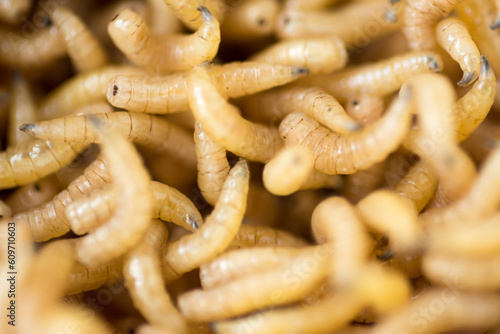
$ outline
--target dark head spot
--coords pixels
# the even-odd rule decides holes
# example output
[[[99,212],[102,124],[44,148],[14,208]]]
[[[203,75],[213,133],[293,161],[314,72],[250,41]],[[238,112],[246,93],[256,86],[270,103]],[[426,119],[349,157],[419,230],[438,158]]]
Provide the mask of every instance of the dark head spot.
[[[34,186],[35,191],[40,192],[41,190],[41,189],[38,183],[35,183]]]
[[[290,17],[286,16],[285,15],[284,21],[283,21],[285,25],[289,24],[290,22]]]
[[[331,107],[327,107],[326,111],[329,112],[333,111],[332,110],[332,108]]]
[[[352,103],[353,106],[356,106],[360,103],[356,100],[354,100]]]
[[[45,15],[43,18],[43,23],[42,23],[44,27],[51,27],[53,24],[53,22],[51,18],[49,17],[51,16]]]
[[[113,96],[116,96],[118,92],[118,87],[119,86],[115,85],[113,87]]]
[[[116,14],[111,20],[112,23],[114,20],[116,20],[116,19],[119,15],[120,14]]]
[[[261,26],[265,26],[267,23],[265,19],[263,18],[261,18],[257,20],[258,25]]]

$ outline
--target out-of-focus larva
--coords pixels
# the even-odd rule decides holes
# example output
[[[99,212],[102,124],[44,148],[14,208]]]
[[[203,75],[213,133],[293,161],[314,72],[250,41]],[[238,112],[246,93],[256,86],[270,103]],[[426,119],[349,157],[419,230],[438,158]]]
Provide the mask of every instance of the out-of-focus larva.
[[[454,60],[458,62],[464,73],[462,78],[458,83],[459,86],[466,86],[473,82],[478,77],[480,69],[480,53],[470,35],[464,23],[456,18],[448,18],[438,23],[436,30],[437,39],[442,48],[446,50]]]
[[[74,13],[70,10],[64,7],[58,7],[51,13],[51,17],[60,34],[64,40],[66,45],[66,49],[73,64],[78,72],[84,72],[96,69],[101,67],[108,62],[108,57],[103,47],[81,19]]]
[[[292,112],[300,112],[339,133],[349,133],[360,128],[360,126],[357,122],[347,115],[345,110],[334,97],[320,89],[315,87],[290,87],[286,86],[277,88],[259,93],[242,99],[241,107],[243,114],[261,123],[281,121],[287,115]]]
[[[332,255],[331,266],[333,273],[331,279],[335,286],[343,288],[349,287],[362,271],[363,266],[365,266],[368,256],[369,248],[367,235],[357,215],[354,207],[346,200],[340,197],[332,197],[325,200],[318,205],[313,212],[311,220],[311,226],[315,239],[320,243],[333,243],[335,250]]]
[[[36,104],[30,88],[25,79],[18,73],[14,73],[13,78],[13,83],[10,109],[9,116],[9,123],[7,131],[7,142],[10,147],[14,147],[19,144],[24,144],[32,140],[32,138],[26,137],[28,135],[21,132],[18,128],[22,124],[27,123],[36,122],[38,118],[37,113]]]
[[[179,310],[187,319],[197,321],[210,321],[227,319],[257,310],[272,306],[286,305],[298,301],[317,287],[329,273],[330,269],[328,264],[331,259],[329,255],[313,260],[317,263],[312,269],[307,271],[307,275],[302,276],[298,285],[296,280],[283,278],[295,268],[304,268],[311,260],[311,254],[307,252],[301,252],[287,262],[250,275],[237,278],[223,285],[206,290],[197,289],[179,296],[178,302]],[[275,295],[277,288],[284,292],[278,296]],[[233,296],[236,298],[226,298],[221,296]]]
[[[288,0],[286,1],[285,2],[285,8],[295,9],[314,10],[318,10],[326,8],[340,1],[336,0]]]
[[[320,126],[317,122],[299,113],[289,114],[280,125],[280,134],[287,144],[297,144],[305,146],[313,152],[315,169],[328,174],[351,174],[358,170],[366,169],[385,158],[399,146],[408,132],[411,120],[410,109],[411,93],[408,92],[392,103],[383,117],[376,122],[366,127],[361,131],[345,135],[340,135]]]
[[[67,276],[66,285],[64,295],[74,295],[82,292],[94,290],[105,285],[122,280],[123,276],[122,274],[123,262],[123,258],[118,258],[99,266],[89,267],[77,261],[73,265]]]
[[[158,72],[169,72],[189,70],[194,66],[205,61],[212,60],[217,53],[220,41],[220,32],[218,22],[204,6],[198,9],[202,13],[203,23],[193,35],[155,35],[145,21],[133,11],[126,9],[119,13],[108,26],[108,32],[116,46],[134,63],[151,71]]]
[[[496,9],[495,19],[492,22],[490,26],[490,29],[494,30],[499,28],[500,26],[500,3],[498,0],[494,0],[494,4]]]
[[[240,42],[254,40],[271,35],[274,31],[277,17],[280,9],[280,5],[279,1],[273,0],[254,0],[250,1],[245,1],[238,3],[236,7],[231,9],[229,13],[221,23],[221,33],[224,41]]]
[[[252,56],[249,60],[258,61],[303,67],[308,69],[310,74],[328,74],[344,67],[347,61],[348,56],[344,45],[341,40],[335,37],[318,37],[314,38],[305,38],[296,40],[279,42]]]
[[[266,226],[259,226],[244,224],[243,223],[234,238],[228,246],[228,250],[241,248],[270,246],[293,247],[303,247],[308,244],[303,239],[288,232]]]
[[[372,333],[376,334],[389,333],[417,332],[422,334],[439,333],[451,331],[457,329],[463,330],[468,329],[476,330],[479,328],[487,328],[500,322],[500,299],[498,295],[494,294],[487,295],[483,294],[474,294],[458,291],[455,286],[453,289],[434,289],[424,292],[415,300],[389,316],[372,328]],[[426,310],[425,314],[433,314],[427,318],[420,314],[420,310]],[[432,312],[432,310],[439,310],[439,312]],[[409,321],[409,319],[415,319],[415,321]]]
[[[282,148],[273,158],[266,163],[263,172],[263,182],[267,190],[276,195],[285,196],[290,194],[300,189],[301,185],[305,182],[313,170],[313,157],[311,152],[307,148],[296,145]]]
[[[35,34],[29,38],[25,38],[10,31],[4,28],[0,28],[0,43],[2,47],[0,50],[0,63],[12,67],[23,69],[27,69],[40,68],[46,66],[59,58],[63,57],[66,53],[64,42],[60,36],[56,27],[50,27],[45,29],[41,29]]]
[[[417,212],[395,193],[388,190],[379,190],[373,192],[363,199],[357,205],[357,212],[364,223],[374,230],[388,236],[392,248],[396,250],[408,250],[416,247],[422,234],[417,222]]]
[[[228,150],[241,157],[254,161],[265,162],[271,158],[282,145],[281,139],[277,130],[272,128],[250,122],[240,116],[237,108],[232,105],[217,91],[216,86],[211,80],[208,72],[204,67],[197,66],[190,73],[187,82],[189,104],[194,116],[203,126],[204,130],[214,141]],[[246,83],[248,79],[241,81]]]
[[[382,266],[384,266],[391,270],[395,270],[401,272],[405,277],[410,278],[418,278],[421,274],[421,254],[408,254],[400,253],[402,254],[397,254],[382,263]]]
[[[43,241],[63,235],[70,230],[69,224],[65,218],[64,211],[67,205],[77,198],[111,181],[110,177],[107,171],[107,163],[100,159],[96,159],[90,166],[85,169],[83,175],[74,180],[67,188],[58,194],[50,201],[40,207],[24,212],[18,214],[13,218],[15,223],[27,225],[35,241]]]
[[[27,13],[32,5],[32,0],[5,0],[0,2],[0,19],[5,22],[12,24],[19,23],[21,20]]]
[[[148,230],[142,239],[125,257],[123,271],[126,286],[130,294],[135,307],[138,309],[148,322],[154,326],[178,333],[188,332],[185,322],[173,304],[167,291],[162,277],[160,257],[167,240],[168,232],[163,223],[158,221],[153,221]]]
[[[10,218],[12,215],[12,210],[5,202],[0,200],[0,219],[3,218]]]
[[[103,153],[109,164],[109,173],[116,182],[113,183],[116,194],[117,207],[113,216],[107,223],[76,241],[77,259],[84,264],[95,266],[105,263],[122,255],[132,248],[142,237],[150,224],[153,205],[152,196],[148,173],[143,165],[140,157],[133,145],[124,138],[114,133],[104,134],[103,147]],[[123,178],[128,182],[118,182]]]
[[[416,74],[423,73],[439,72],[443,67],[443,62],[440,56],[436,53],[428,51],[412,52],[394,56],[388,59],[384,59],[371,64],[366,64],[348,68],[340,72],[329,75],[317,75],[305,78],[299,81],[304,82],[321,87],[334,96],[339,99],[345,99],[356,98],[363,94],[375,95],[382,96],[390,94],[396,91],[401,87],[403,83]]]
[[[72,162],[77,156],[86,146],[82,144],[75,144],[45,141],[46,140],[33,140],[29,142],[12,148],[8,148],[4,151],[0,152],[0,189],[12,188],[34,182],[50,174],[55,172]]]
[[[211,260],[224,251],[230,244],[236,235],[241,224],[246,207],[246,202],[248,190],[249,176],[248,166],[246,161],[240,160],[230,171],[222,189],[218,200],[213,211],[206,219],[205,224],[198,229],[195,233],[185,236],[178,240],[168,244],[163,255],[162,261],[164,276],[167,282],[174,280],[186,272],[198,267],[202,264]]]
[[[373,1],[361,1],[348,4],[339,10],[331,11],[308,11],[293,9],[288,9],[281,13],[277,20],[277,35],[282,39],[294,39],[308,37],[315,37],[328,35],[332,36],[336,36],[344,42],[348,48],[361,48],[369,43],[373,39],[382,37],[400,28],[401,22],[386,19],[391,6],[388,1],[378,0]],[[373,33],[372,28],[376,27],[378,33]],[[369,33],[359,33],[369,31]]]
[[[108,89],[108,81],[117,75],[131,75],[144,74],[144,70],[130,66],[109,65],[95,70],[82,73],[71,78],[61,84],[44,98],[41,102],[39,110],[39,115],[41,119],[49,119],[66,116],[74,110],[83,105],[96,101],[105,100]]]
[[[125,112],[117,112],[109,114],[104,113],[88,116],[84,115],[64,117],[32,124],[26,124],[21,127],[22,131],[30,132],[34,137],[58,141],[64,141],[70,143],[86,144],[93,143],[102,143],[103,139],[102,134],[96,128],[92,126],[92,122],[99,121],[102,128],[120,133],[129,140],[152,150],[157,154],[165,153],[182,161],[190,168],[196,166],[196,158],[193,140],[187,131],[167,121],[151,115]]]
[[[194,1],[190,0],[183,0],[179,1],[175,0],[163,0],[169,9],[189,28],[194,30],[202,26],[205,21],[202,14],[199,9],[200,5],[204,7],[215,17],[217,21],[221,22],[224,16],[224,13],[226,9],[226,4],[220,0],[198,0]]]
[[[493,149],[494,150],[496,145],[496,141],[500,140],[500,128],[499,124],[495,121],[491,120],[486,120],[479,124],[476,130],[465,141],[461,143],[462,147],[470,154],[478,165],[482,164]]]
[[[251,182],[249,187],[249,191],[247,201],[247,207],[243,223],[252,225],[260,225],[273,227],[281,221],[280,216],[279,209],[281,206],[281,199],[268,191],[261,183]]]
[[[343,190],[344,196],[350,201],[355,204],[365,197],[371,192],[382,184],[387,166],[387,161],[384,160],[373,165],[365,170],[360,170],[347,176],[345,180],[345,186]]]
[[[461,142],[470,136],[482,122],[486,117],[491,108],[495,98],[496,92],[496,77],[485,56],[481,57],[481,68],[478,80],[468,92],[453,105],[453,114],[456,115],[456,124],[455,128],[458,142]]]
[[[55,175],[51,175],[34,183],[26,185],[16,189],[12,194],[10,194],[6,200],[6,204],[10,206],[14,214],[25,211],[43,204],[53,198],[61,189],[59,186],[57,178]]]
[[[384,110],[384,100],[381,96],[372,94],[361,94],[361,95],[350,99],[347,101],[345,109],[346,113],[355,120],[364,125],[368,125],[374,122],[380,118]]]
[[[212,140],[204,131],[200,122],[195,122],[195,128],[194,135],[198,174],[197,179],[198,186],[202,195],[206,202],[213,206],[215,205],[225,180],[230,169],[226,154],[226,149]]]
[[[323,189],[321,188],[339,190],[346,184],[343,177],[339,175],[331,175],[323,173],[313,169],[311,173],[309,174],[307,178],[300,186],[299,190],[316,189]]]
[[[176,33],[182,30],[182,25],[180,21],[176,18],[174,13],[169,9],[163,0],[147,0],[147,15],[148,21],[154,34],[163,35],[169,34]],[[132,8],[128,7],[123,7],[132,9],[134,12],[139,13]],[[138,14],[142,17],[141,13]]]

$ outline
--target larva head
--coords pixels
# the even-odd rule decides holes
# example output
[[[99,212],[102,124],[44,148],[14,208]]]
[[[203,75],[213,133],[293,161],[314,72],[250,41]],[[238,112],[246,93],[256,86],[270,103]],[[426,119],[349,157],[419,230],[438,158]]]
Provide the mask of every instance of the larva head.
[[[247,29],[254,34],[263,36],[271,34],[273,32],[278,14],[280,10],[280,6],[278,2],[270,0],[259,0],[255,1],[245,1],[241,6],[241,11],[244,12],[244,16],[242,15],[241,19],[246,21],[245,25]]]
[[[143,47],[143,43],[141,43],[146,37],[151,35],[151,31],[140,15],[129,9],[124,9],[116,16],[112,20],[108,25],[108,33],[116,46],[121,50],[127,54],[132,54],[141,51],[137,48]]]
[[[119,75],[110,80],[108,84],[107,99],[110,104],[116,107],[120,108],[124,108],[127,106],[127,102],[130,100],[133,86],[132,80],[129,76]]]
[[[440,72],[443,68],[443,62],[442,57],[435,53],[427,53],[424,57],[424,63],[428,68],[434,72]]]

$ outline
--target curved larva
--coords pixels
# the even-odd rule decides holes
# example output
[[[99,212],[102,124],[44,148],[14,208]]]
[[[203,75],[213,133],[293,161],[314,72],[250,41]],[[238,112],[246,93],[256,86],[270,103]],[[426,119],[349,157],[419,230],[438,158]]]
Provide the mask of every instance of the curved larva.
[[[423,292],[418,298],[387,317],[372,328],[372,334],[413,332],[417,331],[422,334],[441,333],[458,329],[462,330],[467,329],[487,328],[500,322],[500,298],[495,294],[482,294],[459,291],[455,287],[451,289],[439,289],[435,288],[431,290]],[[428,310],[432,307],[436,308],[439,307],[440,313],[432,313],[432,319],[425,321],[426,327],[420,326],[421,322],[416,323],[412,323],[409,319],[415,318],[415,314],[420,314],[420,310]],[[425,318],[416,318],[424,320]]]
[[[423,0],[408,0],[404,7],[402,19],[403,23],[402,31],[406,38],[408,45],[411,50],[429,50],[434,48],[436,43],[434,31],[435,24],[439,19],[448,15],[453,9],[458,4],[464,0],[435,0],[431,1]]]
[[[12,24],[18,24],[22,18],[26,16],[27,13],[33,4],[33,0],[7,0],[0,2],[0,19],[4,22]]]
[[[306,241],[299,237],[285,231],[266,226],[261,226],[242,224],[234,238],[228,247],[228,250],[233,249],[252,247],[278,246],[285,247],[303,247],[307,245]]]
[[[464,23],[458,19],[454,18],[449,18],[439,22],[436,28],[436,33],[438,42],[442,48],[446,50],[454,60],[458,62],[461,68],[464,73],[462,78],[458,83],[459,86],[466,86],[473,82],[479,75],[481,58],[480,53],[477,47],[469,33]]]
[[[150,178],[135,147],[124,138],[116,134],[104,134],[103,145],[103,154],[109,164],[109,173],[116,182],[113,183],[117,198],[117,206],[114,216],[105,224],[83,237],[76,240],[77,259],[85,265],[98,266],[122,255],[131,249],[142,237],[150,224],[152,211],[152,194],[150,184]],[[118,182],[119,178],[127,180],[127,182]]]
[[[456,115],[456,122],[455,129],[458,142],[461,142],[470,136],[487,116],[493,104],[496,93],[496,77],[485,56],[482,56],[481,61],[481,68],[478,80],[468,92],[453,105],[453,114]]]
[[[152,33],[162,35],[176,33],[183,29],[181,21],[177,19],[175,15],[170,8],[169,9],[163,0],[147,0],[147,15],[143,15],[147,18],[147,22],[151,25]],[[137,13],[142,16],[144,16],[132,8],[126,6],[123,8],[127,8],[131,9]],[[117,11],[118,14],[121,11]]]
[[[128,9],[123,10],[108,24],[108,32],[114,43],[127,57],[132,62],[151,71],[158,72],[171,72],[188,70],[200,63],[213,59],[217,53],[220,41],[220,31],[218,22],[205,7],[200,6],[198,10],[202,13],[203,23],[193,35],[155,35],[141,16]]]
[[[204,130],[214,141],[228,150],[241,157],[254,161],[265,162],[271,158],[282,145],[277,129],[270,128],[262,125],[250,122],[243,118],[239,114],[239,110],[228,102],[217,90],[216,86],[212,81],[207,70],[201,67],[195,67],[190,73],[187,81],[189,106],[195,117],[203,126]],[[247,82],[246,79],[241,82]]]
[[[39,112],[40,118],[46,120],[66,116],[79,107],[92,102],[105,99],[108,88],[108,81],[117,75],[131,75],[144,74],[144,70],[130,66],[109,65],[101,68],[76,75],[67,80],[52,91],[41,101]]]
[[[220,0],[179,0],[162,0],[167,6],[185,25],[191,29],[198,29],[204,23],[203,14],[199,10],[200,5],[206,7],[218,21],[222,21],[227,4]]]
[[[286,196],[300,189],[301,187],[306,181],[313,170],[313,157],[311,153],[306,147],[298,146],[290,146],[282,148],[273,158],[266,163],[263,172],[263,183],[267,190],[276,195]]]
[[[100,159],[97,159],[85,169],[83,175],[74,180],[67,188],[55,196],[52,200],[41,206],[18,214],[13,217],[14,222],[28,226],[31,233],[35,241],[44,241],[66,234],[70,229],[69,224],[66,219],[64,213],[66,206],[74,200],[111,181],[110,177],[107,171],[107,163]]]
[[[421,73],[426,73],[439,72],[443,67],[443,62],[440,56],[436,53],[428,51],[423,51],[419,52],[411,52],[378,61],[374,63],[354,66],[333,74],[327,75],[317,75],[308,77],[299,81],[318,86],[334,96],[338,99],[345,100],[352,98],[356,98],[363,94],[383,96],[390,94],[398,90],[406,80],[415,75]]]
[[[326,126],[332,130],[342,134],[352,132],[359,129],[360,125],[352,118],[348,116],[341,104],[332,96],[321,89],[316,87],[303,87],[305,86],[291,87],[285,86],[266,91],[244,98],[238,103],[243,113],[243,115],[261,123],[281,121],[285,116],[292,112],[300,112]]]
[[[400,98],[393,103],[383,117],[376,122],[366,127],[361,131],[345,135],[336,134],[321,126],[316,122],[299,113],[289,114],[280,125],[280,134],[287,145],[298,144],[306,147],[312,151],[314,158],[314,168],[328,174],[351,174],[360,169],[366,169],[385,158],[399,146],[408,132],[411,120],[410,109],[410,101],[409,95]]]
[[[178,307],[183,316],[192,321],[211,321],[227,319],[272,306],[286,305],[300,300],[315,289],[330,272],[329,263],[331,259],[328,255],[315,259],[310,252],[301,252],[295,257],[284,263],[277,265],[272,268],[234,279],[226,284],[206,290],[197,289],[180,295],[178,299]],[[299,285],[293,280],[287,280],[283,278],[295,268],[304,268],[310,261],[315,261],[315,266],[302,277]],[[284,292],[277,297],[273,294],[279,289]],[[221,298],[221,296],[231,296],[235,298]]]
[[[14,190],[6,199],[6,204],[10,206],[14,215],[41,205],[53,198],[62,189],[60,186],[59,181],[55,175],[51,175],[34,183],[28,184]]]
[[[36,122],[38,118],[36,104],[30,88],[25,79],[19,73],[13,74],[13,84],[9,116],[9,122],[7,132],[7,140],[8,146],[14,147],[19,144],[24,144],[32,140],[20,131],[18,127],[23,124],[26,123]]]
[[[202,264],[211,260],[224,251],[230,244],[236,235],[241,224],[246,207],[246,202],[248,190],[249,176],[248,166],[246,161],[240,160],[230,171],[222,189],[221,193],[213,211],[206,219],[205,224],[198,229],[195,233],[185,236],[178,240],[168,244],[163,255],[162,261],[164,276],[167,282],[171,281],[179,277],[184,273],[198,267]]]
[[[198,186],[203,197],[210,205],[214,206],[220,194],[222,187],[230,169],[229,163],[227,159],[225,148],[213,141],[203,130],[201,123],[196,120],[194,134],[195,148],[197,160],[197,171],[198,169],[197,180]]]
[[[84,72],[100,68],[108,62],[108,57],[104,48],[81,19],[74,13],[70,10],[64,7],[58,7],[51,13],[51,17],[61,36],[64,40],[66,45],[66,49],[73,64],[78,72]]]
[[[153,221],[145,235],[133,249],[125,256],[123,268],[123,275],[125,280],[125,284],[135,306],[149,323],[156,327],[162,328],[179,333],[187,332],[187,327],[185,321],[174,306],[165,286],[162,276],[160,257],[167,241],[168,231],[162,222]]]
[[[77,156],[87,145],[83,144],[75,144],[55,142],[40,140],[33,140],[23,145],[19,145],[13,148],[8,148],[4,151],[0,152],[0,189],[12,188],[34,182],[54,172],[71,163]]]
[[[264,62],[303,67],[308,69],[310,74],[329,74],[344,67],[347,63],[348,57],[344,44],[341,40],[335,37],[312,37],[295,40],[278,42],[254,55],[249,59],[252,61],[260,61]]]
[[[86,194],[86,196],[76,199],[66,207],[65,214],[73,232],[79,235],[85,234],[101,225],[112,216],[116,209],[116,195],[110,184]],[[203,223],[201,215],[194,204],[184,195],[176,189],[155,181],[151,181],[151,187],[153,195],[153,211],[152,218],[159,218],[164,221],[171,222],[192,232],[196,231]]]
[[[103,139],[102,134],[92,125],[94,121],[98,121],[103,129],[119,132],[130,141],[150,149],[157,154],[165,153],[180,160],[190,169],[197,165],[193,140],[189,132],[167,121],[151,115],[125,112],[115,112],[109,114],[105,113],[89,115],[71,116],[30,124],[23,125],[20,130],[28,132],[35,137],[57,141],[64,141],[70,143],[86,144],[93,143],[102,143]]]
[[[346,102],[345,113],[352,118],[363,125],[367,125],[374,122],[380,118],[384,110],[384,105],[385,105],[383,97],[378,95],[368,94],[361,94],[360,96],[354,97],[350,99]]]
[[[64,295],[74,295],[82,292],[94,290],[107,284],[120,281],[123,279],[122,271],[123,265],[123,259],[121,258],[116,259],[101,265],[92,267],[87,266],[79,262],[75,262],[67,275],[66,284]]]
[[[35,68],[41,68],[64,56],[66,53],[64,42],[60,37],[58,30],[54,26],[47,29],[42,29],[28,39],[20,35],[15,34],[4,28],[0,28],[0,44],[3,46],[0,49],[0,63],[8,66],[12,68],[17,68],[27,70]]]

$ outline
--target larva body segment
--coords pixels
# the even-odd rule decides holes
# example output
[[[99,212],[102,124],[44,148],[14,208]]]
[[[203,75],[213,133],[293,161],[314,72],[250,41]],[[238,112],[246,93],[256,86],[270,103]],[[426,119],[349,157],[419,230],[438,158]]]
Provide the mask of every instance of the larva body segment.
[[[464,23],[458,19],[454,18],[448,18],[438,23],[436,30],[437,39],[442,48],[446,50],[453,59],[458,62],[464,73],[462,78],[458,83],[459,86],[466,86],[473,82],[479,75],[481,58],[480,53],[477,47],[469,33]]]
[[[79,262],[75,262],[67,276],[67,283],[64,294],[67,295],[74,295],[82,292],[94,290],[104,285],[119,281],[123,278],[122,272],[123,264],[123,258],[119,258],[96,267],[89,267]]]
[[[316,122],[299,113],[289,114],[280,125],[280,133],[287,145],[298,144],[306,147],[312,151],[314,158],[314,166],[317,170],[329,174],[351,174],[360,169],[366,169],[385,158],[399,146],[409,129],[411,117],[410,112],[410,98],[406,96],[395,101],[389,108],[384,117],[375,123],[368,126],[361,131],[347,135],[340,135],[332,132],[322,127]]]
[[[211,260],[224,251],[230,244],[236,235],[241,224],[246,207],[246,202],[248,190],[249,174],[248,167],[246,161],[240,160],[231,170],[225,182],[218,200],[213,211],[206,219],[205,224],[194,233],[183,237],[177,241],[172,242],[168,244],[164,253],[162,263],[164,276],[167,282],[177,278],[186,272],[198,267],[202,264]]]
[[[108,62],[108,57],[104,48],[81,19],[70,10],[64,7],[58,7],[51,13],[51,17],[60,34],[64,40],[66,45],[66,49],[74,65],[78,72],[84,72],[100,68]]]
[[[153,221],[147,232],[139,243],[125,257],[123,271],[126,286],[130,294],[135,307],[138,309],[148,322],[154,326],[178,333],[183,333],[187,332],[186,323],[173,304],[171,299],[167,291],[162,277],[160,257],[168,236],[168,232],[164,224],[158,221]]]
[[[342,41],[335,37],[318,37],[314,38],[305,38],[296,40],[279,42],[254,55],[249,59],[252,61],[259,61],[307,68],[310,74],[328,74],[344,67],[348,58],[347,52]]]
[[[194,1],[190,0],[183,0],[179,1],[175,0],[163,0],[167,6],[189,29],[198,29],[202,25],[204,21],[202,13],[197,9],[201,6],[206,7],[211,14],[219,21],[222,21],[226,7],[223,1],[217,0],[198,0]]]
[[[0,19],[5,22],[12,24],[20,23],[18,22],[25,16],[32,5],[33,5],[32,0],[7,0],[0,2]]]
[[[117,208],[113,217],[104,225],[76,241],[77,257],[79,261],[86,265],[97,266],[112,260],[122,255],[132,248],[139,241],[146,231],[150,223],[152,211],[152,195],[149,176],[140,158],[133,145],[118,135],[112,133],[104,135],[103,153],[109,163],[109,173],[116,182],[113,183],[117,194]],[[128,182],[118,182],[119,178],[125,178]]]
[[[338,2],[338,0],[288,0],[286,1],[285,2],[285,8],[295,9],[314,10],[318,10],[326,8]]]
[[[136,13],[127,9],[121,11],[115,19],[108,25],[108,32],[116,46],[134,63],[151,71],[158,72],[169,72],[189,70],[194,66],[205,61],[212,60],[217,53],[220,41],[220,31],[218,22],[204,6],[198,10],[202,13],[203,23],[193,35],[155,35],[147,23]]]
[[[40,104],[39,113],[40,118],[44,120],[66,116],[73,110],[92,101],[105,100],[108,89],[108,81],[119,74],[126,75],[131,75],[144,74],[144,70],[135,67],[123,65],[110,65],[98,69],[80,74],[69,79],[60,85],[54,90],[48,94]]]
[[[16,214],[41,205],[53,198],[61,189],[60,185],[56,176],[55,175],[51,175],[34,183],[28,184],[18,188],[7,197],[6,202],[12,209],[12,213]]]
[[[194,137],[197,160],[197,167],[198,173],[197,180],[198,186],[203,197],[210,205],[214,206],[220,194],[221,190],[230,168],[227,158],[225,148],[213,141],[203,130],[201,123],[197,121],[195,125]]]
[[[189,104],[194,116],[203,126],[204,130],[215,142],[241,157],[254,161],[265,162],[271,158],[274,154],[282,145],[282,143],[277,130],[258,124],[253,123],[246,120],[239,115],[239,110],[228,102],[217,90],[206,69],[199,67],[195,67],[191,72],[188,78]]]
[[[166,5],[163,0],[147,0],[147,13],[146,17],[148,22],[151,26],[152,31],[156,34],[162,35],[176,33],[182,30],[182,25],[181,21],[177,19],[174,13]],[[138,13],[142,16],[141,14],[132,8],[131,9]],[[125,8],[131,8],[126,6]]]
[[[266,226],[261,226],[242,224],[234,238],[229,245],[228,250],[235,249],[253,247],[278,246],[285,247],[303,247],[308,244],[303,239],[288,232],[270,227]]]
[[[7,139],[9,147],[14,147],[19,144],[23,145],[33,139],[26,136],[29,136],[21,132],[18,127],[23,124],[26,123],[36,122],[38,118],[36,104],[29,86],[25,79],[18,73],[13,76],[12,101],[10,106],[9,119],[9,123],[7,131]]]
[[[350,117],[362,124],[365,125],[371,124],[380,118],[384,110],[385,105],[383,97],[378,95],[368,94],[362,94],[348,100],[346,104],[345,111]]]

